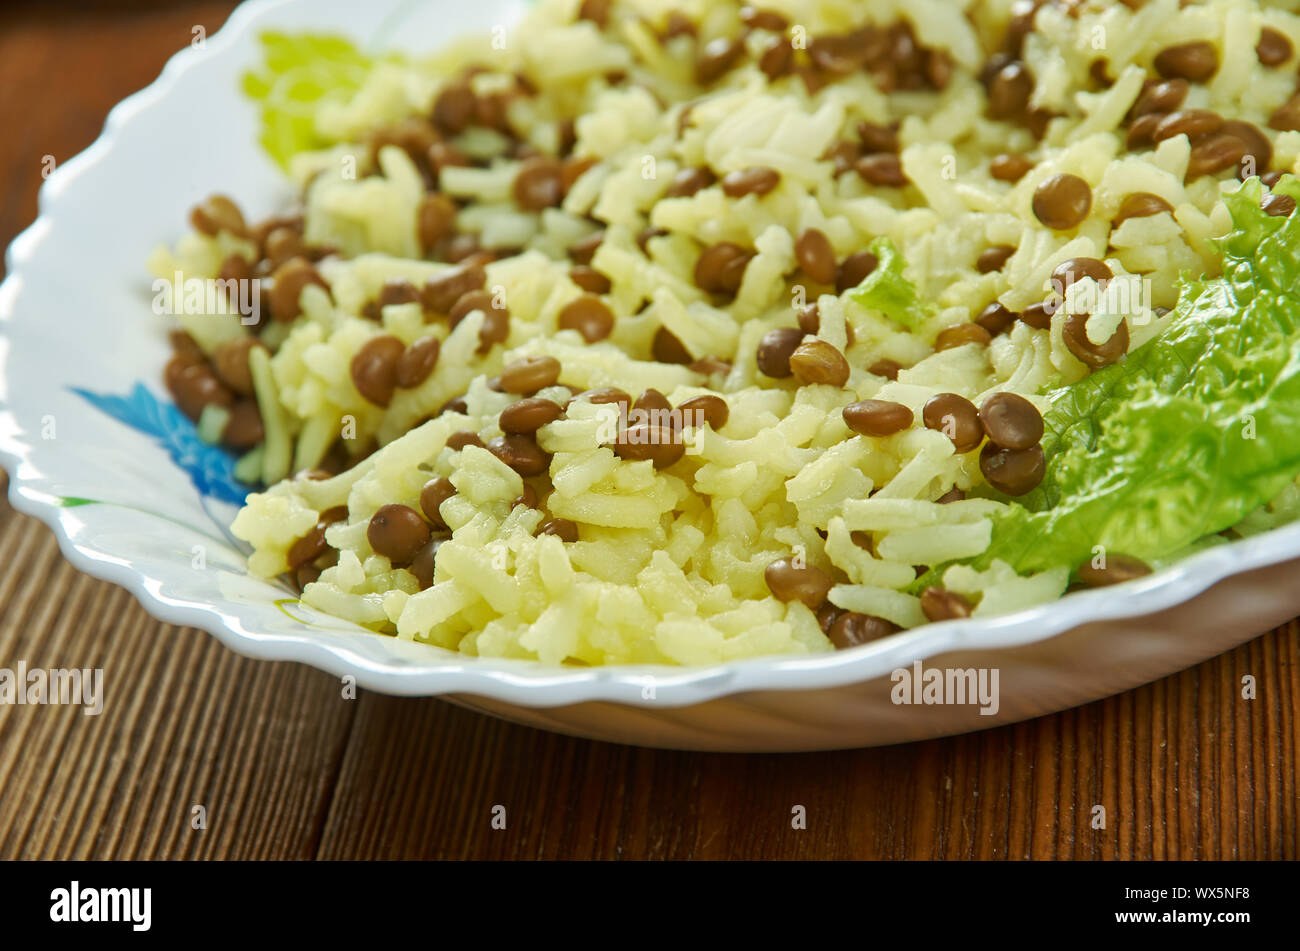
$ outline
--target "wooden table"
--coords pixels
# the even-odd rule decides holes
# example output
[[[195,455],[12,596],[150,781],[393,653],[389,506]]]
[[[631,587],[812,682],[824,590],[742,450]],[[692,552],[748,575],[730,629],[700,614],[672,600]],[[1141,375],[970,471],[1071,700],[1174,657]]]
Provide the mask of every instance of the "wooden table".
[[[61,558],[50,531],[4,504],[0,517],[0,666],[105,666],[106,710],[93,718],[72,707],[0,707],[0,858],[1296,858],[1300,681],[1300,627],[1294,622],[1193,670],[1066,713],[975,735],[891,748],[829,754],[750,756],[663,752],[584,742],[502,723],[437,702],[370,695],[344,700],[337,680],[319,670],[243,659],[200,632],[157,622],[122,590],[78,573]],[[5,6],[0,14],[0,244],[34,219],[43,155],[64,161],[92,142],[113,102],[153,80],[169,53],[189,42],[196,24],[215,32],[233,3],[116,1]],[[1239,681],[1248,672],[1259,681],[1259,699],[1242,700]],[[1094,832],[1089,821],[1093,804],[1107,806],[1107,827]],[[807,807],[807,831],[789,827],[794,804]],[[491,830],[492,808],[507,806],[508,830]],[[207,829],[190,827],[195,804],[206,807]]]

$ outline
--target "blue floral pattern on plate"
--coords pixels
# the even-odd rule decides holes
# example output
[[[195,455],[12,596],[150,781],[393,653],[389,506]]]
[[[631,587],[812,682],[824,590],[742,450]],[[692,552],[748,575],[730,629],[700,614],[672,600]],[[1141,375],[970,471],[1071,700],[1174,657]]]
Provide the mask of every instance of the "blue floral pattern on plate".
[[[152,437],[167,450],[173,461],[188,474],[201,495],[241,506],[250,488],[234,476],[235,459],[220,447],[207,444],[199,439],[196,426],[174,405],[161,402],[143,383],[137,383],[127,396],[96,393],[76,387],[70,389],[110,417]]]

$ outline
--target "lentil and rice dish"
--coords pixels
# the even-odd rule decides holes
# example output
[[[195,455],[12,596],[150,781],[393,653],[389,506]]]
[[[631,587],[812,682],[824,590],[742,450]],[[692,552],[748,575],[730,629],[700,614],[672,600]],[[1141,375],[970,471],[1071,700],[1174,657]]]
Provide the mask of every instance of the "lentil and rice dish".
[[[220,194],[193,209],[194,232],[151,262],[157,274],[262,282],[259,318],[182,316],[165,383],[203,436],[240,454],[237,472],[254,488],[232,529],[252,546],[250,570],[295,584],[306,604],[379,632],[473,654],[587,664],[643,662],[685,664],[850,647],[933,621],[1014,611],[1086,587],[1134,579],[1203,547],[1274,527],[1300,515],[1300,299],[1295,167],[1300,148],[1296,4],[1255,0],[770,0],[759,8],[721,0],[542,0],[516,26],[455,44],[427,61],[367,57],[331,38],[267,37],[268,66],[246,83],[262,104],[266,145],[301,189],[301,206],[255,224]]]

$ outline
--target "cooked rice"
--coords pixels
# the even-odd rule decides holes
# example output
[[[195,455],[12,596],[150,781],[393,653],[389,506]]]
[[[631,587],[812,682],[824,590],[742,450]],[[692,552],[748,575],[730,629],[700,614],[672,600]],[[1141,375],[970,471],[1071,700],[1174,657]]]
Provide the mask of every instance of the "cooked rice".
[[[698,23],[701,38],[738,34],[737,3],[707,0],[619,0],[607,32],[575,17],[578,0],[542,0],[495,50],[488,36],[470,39],[426,62],[377,66],[351,101],[321,109],[316,131],[334,146],[294,157],[291,175],[305,190],[305,240],[340,251],[318,265],[333,294],[308,286],[299,316],[252,369],[269,436],[245,467],[272,484],[249,498],[232,531],[251,544],[250,570],[268,579],[287,572],[286,551],[328,509],[346,504],[349,517],[325,532],[339,559],[302,592],[306,604],[377,631],[475,655],[587,664],[642,663],[702,664],[764,654],[824,652],[832,647],[810,608],[773,597],[763,576],[771,561],[797,556],[839,579],[829,601],[909,628],[927,622],[913,593],[914,567],[978,554],[988,545],[992,499],[937,504],[942,494],[983,484],[976,451],[957,455],[949,438],[921,425],[922,405],[941,391],[979,401],[999,389],[1020,393],[1045,410],[1044,389],[1081,379],[1087,371],[1062,340],[1063,311],[1042,331],[1020,322],[987,345],[933,351],[940,330],[970,321],[996,299],[1015,312],[1043,299],[1053,267],[1070,257],[1104,258],[1118,282],[1146,280],[1152,295],[1137,308],[1089,322],[1103,340],[1125,319],[1135,348],[1155,337],[1176,297],[1180,272],[1213,274],[1218,260],[1209,242],[1231,225],[1220,195],[1239,184],[1229,175],[1183,181],[1191,147],[1182,135],[1140,154],[1125,150],[1123,121],[1161,49],[1190,38],[1213,41],[1223,65],[1207,84],[1193,84],[1186,102],[1266,128],[1280,169],[1295,170],[1300,133],[1268,131],[1267,117],[1295,92],[1295,70],[1261,67],[1253,48],[1265,24],[1300,44],[1300,21],[1289,3],[1153,0],[1136,11],[1118,2],[1041,7],[1023,54],[1036,79],[1031,106],[1056,112],[1040,142],[1025,127],[985,117],[985,90],[974,74],[1003,36],[1012,0],[767,0],[810,36],[905,20],[925,47],[946,51],[955,65],[946,90],[880,92],[863,70],[809,94],[797,76],[770,81],[749,60],[706,89],[692,79],[693,41],[683,36],[661,46],[648,26],[678,8]],[[488,247],[523,251],[487,265],[488,287],[503,295],[511,313],[507,344],[477,355],[479,311],[448,332],[446,322],[424,323],[419,303],[386,307],[378,324],[360,314],[392,277],[420,284],[450,267],[420,259],[415,213],[426,186],[404,150],[385,146],[373,171],[359,143],[374,126],[429,112],[445,78],[476,62],[528,77],[538,94],[513,102],[510,124],[542,151],[555,151],[560,117],[577,115],[575,154],[600,160],[573,185],[560,208],[523,212],[509,200],[518,162],[444,171],[442,189],[467,203],[458,220]],[[540,429],[538,444],[553,455],[547,476],[531,479],[547,512],[518,505],[525,481],[488,450],[445,448],[450,433],[470,429],[488,443],[512,397],[487,385],[509,361],[542,353],[559,359],[567,388],[660,389],[672,402],[719,391],[731,412],[721,432],[703,428],[683,460],[664,470],[618,458],[605,443],[611,408],[574,401],[565,417]],[[771,379],[757,372],[753,353],[766,330],[790,325],[802,302],[792,236],[820,228],[841,259],[884,235],[898,248],[922,297],[938,306],[912,331],[840,294],[820,296],[820,337],[847,354],[852,372],[844,388]],[[427,588],[369,548],[366,523],[383,504],[418,506],[421,487],[433,476],[448,477],[459,491],[441,509],[454,535],[438,550],[435,583]],[[364,341],[377,334],[443,337],[437,372],[381,409],[356,391],[348,365]],[[609,278],[615,332],[596,345],[556,326],[560,310],[583,293],[570,279],[566,248],[601,226],[607,233],[591,265]],[[1066,569],[1023,578],[999,562],[985,571],[954,565],[943,581],[988,616],[1060,597],[1069,581]],[[913,188],[874,187],[853,173],[835,178],[825,152],[859,123],[900,121],[901,163]],[[779,170],[782,182],[769,196],[729,198],[715,185],[684,199],[659,197],[679,168],[707,164],[721,175],[759,164]],[[1079,175],[1093,187],[1092,212],[1073,232],[1048,230],[1029,207],[1035,186],[1060,171]],[[729,240],[756,250],[733,302],[718,306],[691,278],[701,246]],[[898,401],[916,414],[912,428],[885,438],[852,435],[840,418],[843,405],[867,398]],[[157,273],[213,276],[238,244],[194,234],[153,262]],[[724,380],[653,360],[650,341],[658,327],[668,327],[695,357],[718,356],[733,363]],[[331,479],[284,478],[314,465],[349,424],[357,448],[375,440],[380,449]],[[1111,225],[1120,201],[1135,190],[1161,195],[1175,211]],[[1036,163],[1014,186],[989,176],[991,156],[1022,151]],[[206,352],[241,328],[202,317],[185,324]],[[1005,268],[981,275],[974,262],[987,246],[1015,246]],[[494,133],[471,129],[458,142],[468,154],[495,155]],[[536,532],[548,517],[578,523],[577,543]],[[905,366],[894,382],[865,369],[884,357]],[[1100,57],[1115,84],[1099,91],[1090,71]],[[636,235],[649,225],[667,231],[640,249]],[[538,393],[564,404],[571,392],[562,385]],[[467,411],[437,413],[463,393]],[[1274,524],[1262,510],[1242,530]],[[687,102],[691,124],[675,134]],[[849,537],[869,533],[871,552]],[[1277,505],[1294,511],[1295,491]]]

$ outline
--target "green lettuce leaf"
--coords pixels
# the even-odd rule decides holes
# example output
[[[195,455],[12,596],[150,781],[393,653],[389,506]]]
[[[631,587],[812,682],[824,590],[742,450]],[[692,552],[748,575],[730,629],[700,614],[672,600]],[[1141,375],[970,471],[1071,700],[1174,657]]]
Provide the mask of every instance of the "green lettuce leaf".
[[[259,70],[247,73],[241,78],[244,94],[260,103],[261,132],[259,141],[268,154],[283,167],[287,167],[291,155],[329,145],[316,131],[315,118],[321,106],[328,102],[346,102],[361,86],[373,63],[345,38],[326,35],[265,32],[259,38],[263,48],[263,63]]]
[[[921,298],[917,289],[903,274],[903,257],[889,238],[879,237],[872,242],[869,249],[878,258],[878,265],[858,286],[848,292],[848,296],[865,307],[880,311],[889,319],[912,330],[921,325],[931,313],[930,307]]]
[[[1100,545],[1107,551],[1155,561],[1233,525],[1283,491],[1300,474],[1300,216],[1270,217],[1260,209],[1262,185],[1254,178],[1225,198],[1236,228],[1218,244],[1223,260],[1222,277],[1183,285],[1175,314],[1160,336],[1121,361],[1050,395],[1052,406],[1044,416],[1047,473],[1041,485],[995,519],[991,545],[976,563],[1002,559],[1022,574],[1065,565],[1075,570]],[[1273,191],[1300,198],[1300,184],[1289,177]]]

